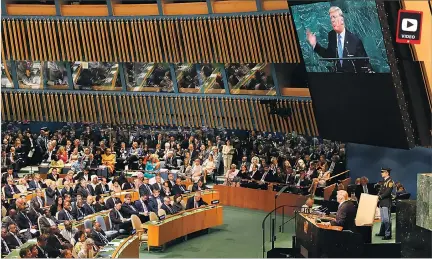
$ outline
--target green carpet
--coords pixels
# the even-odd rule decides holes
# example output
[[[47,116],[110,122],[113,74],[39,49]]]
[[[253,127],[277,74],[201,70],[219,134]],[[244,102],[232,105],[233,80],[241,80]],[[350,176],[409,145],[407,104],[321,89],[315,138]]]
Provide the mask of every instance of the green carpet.
[[[224,258],[228,257],[235,258],[262,258],[262,254],[263,248],[262,243],[263,237],[262,226],[262,222],[267,213],[261,211],[224,206],[224,225],[211,229],[209,234],[203,234],[194,238],[190,238],[186,241],[180,241],[166,246],[164,251],[153,250],[149,253],[145,244],[142,245],[140,251],[140,258],[171,258],[175,257],[180,258]],[[292,237],[294,234],[294,219],[286,224],[282,234],[279,230],[282,221],[282,217],[278,216],[276,223],[276,236],[275,247],[291,247]],[[265,229],[266,251],[271,250],[270,233],[270,220],[268,220]],[[394,240],[384,241],[377,237],[373,236],[372,243],[396,242]],[[377,233],[380,227],[379,223],[374,225],[373,233]],[[393,215],[393,232],[395,229],[395,215]],[[285,223],[289,218],[284,218]],[[395,231],[392,236],[395,237]]]

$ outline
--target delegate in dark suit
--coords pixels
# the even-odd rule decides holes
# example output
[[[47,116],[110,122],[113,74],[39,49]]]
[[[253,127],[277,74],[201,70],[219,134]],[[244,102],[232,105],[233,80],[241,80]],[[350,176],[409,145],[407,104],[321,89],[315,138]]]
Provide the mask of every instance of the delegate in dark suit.
[[[360,197],[362,193],[373,194],[371,195],[376,195],[376,192],[373,184],[369,184],[369,183],[364,186],[362,185],[357,185],[355,191],[355,195],[358,201],[360,200]]]
[[[157,198],[153,196],[150,196],[149,199],[149,204],[148,202],[151,211],[157,213],[158,211],[158,204],[157,199],[159,199],[161,204],[163,203],[162,197],[160,196],[157,197]]]
[[[337,212],[335,221],[331,221],[331,225],[336,226],[342,226],[344,230],[350,230],[355,231],[356,226],[355,225],[355,219],[357,211],[357,210],[356,206],[354,202],[350,200],[347,200],[340,204],[340,205]]]
[[[187,203],[186,210],[195,208],[199,207],[203,205],[209,205],[204,201],[202,199],[201,197],[200,200],[195,202],[195,197],[190,197],[187,201]]]
[[[19,241],[18,242],[17,238],[23,243],[27,242],[26,241],[23,237],[18,234],[17,232],[14,237],[11,233],[7,233],[5,240],[7,244],[9,249],[14,249],[20,246]]]
[[[343,46],[343,58],[363,57],[367,57],[367,54],[364,48],[362,41],[355,35],[351,32],[345,29],[345,36]],[[317,43],[314,50],[317,54],[323,58],[339,58],[338,52],[337,33],[333,30],[328,33],[328,47],[326,48]],[[341,64],[338,60],[334,62],[336,66],[336,71],[341,72],[360,72],[365,70],[362,68],[369,68],[370,64],[368,59],[363,60],[343,60]]]
[[[120,201],[120,199],[116,197],[117,198],[113,198],[111,197],[107,199],[105,203],[106,207],[106,209],[110,209],[114,208],[116,202],[119,201]]]
[[[98,232],[94,229],[92,229],[91,234],[91,236],[94,241],[96,246],[101,247],[107,245],[108,241],[107,237],[104,231],[101,228],[100,232]]]
[[[14,185],[6,185],[4,186],[5,196],[7,198],[13,198],[13,195],[16,194],[20,193],[20,192],[16,186]]]

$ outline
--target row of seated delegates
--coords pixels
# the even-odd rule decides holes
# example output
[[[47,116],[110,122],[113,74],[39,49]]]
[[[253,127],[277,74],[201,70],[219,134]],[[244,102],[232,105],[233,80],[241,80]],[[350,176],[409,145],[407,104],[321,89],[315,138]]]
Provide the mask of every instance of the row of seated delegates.
[[[294,192],[306,194],[312,191],[316,193],[319,189],[322,193],[322,189],[326,186],[326,181],[330,178],[331,172],[329,171],[324,172],[323,168],[318,166],[318,162],[311,162],[307,171],[302,169],[295,171],[289,164],[282,172],[282,168],[262,163],[261,164],[255,159],[251,166],[251,171],[248,170],[246,164],[240,165],[240,170],[236,169],[236,165],[232,164],[230,168],[226,173],[225,178],[225,185],[241,187],[245,187],[259,189],[267,189],[269,183],[290,185],[296,188],[291,190]],[[316,184],[316,188],[313,190],[313,184]]]
[[[143,169],[158,170],[159,162],[169,157],[168,153],[172,152],[172,162],[166,164],[165,169],[178,169],[183,165],[185,170],[194,164],[196,159],[200,159],[201,166],[212,154],[216,172],[226,172],[232,163],[237,164],[245,158],[248,163],[256,156],[269,162],[271,156],[275,156],[280,167],[287,162],[295,168],[300,167],[308,168],[310,162],[319,159],[319,166],[333,173],[341,172],[339,164],[344,163],[345,151],[344,144],[303,137],[295,134],[289,138],[271,134],[267,136],[263,133],[250,132],[247,140],[229,139],[223,141],[219,135],[211,136],[200,133],[189,136],[180,132],[176,134],[162,134],[154,135],[138,133],[123,134],[122,128],[117,129],[112,138],[108,138],[104,130],[76,127],[76,131],[81,133],[75,135],[75,130],[60,130],[50,135],[49,129],[43,128],[39,136],[34,136],[27,131],[23,134],[14,132],[6,132],[4,139],[3,149],[9,152],[7,156],[18,156],[24,161],[32,161],[24,164],[38,164],[43,161],[48,162],[54,167],[60,167],[66,163],[70,164],[73,171],[79,171],[85,168],[93,169],[104,164],[112,174],[114,171],[123,170],[127,165],[130,170]],[[332,166],[335,154],[339,157],[336,165]],[[22,151],[20,155],[16,152],[17,148]],[[13,146],[15,151],[10,153]],[[219,132],[221,136],[227,134]]]
[[[201,180],[191,189],[197,191],[196,195],[188,200],[187,204],[182,204],[182,194],[187,193],[186,188],[181,182],[179,178],[174,182],[173,174],[169,174],[169,180],[164,183],[171,186],[167,192],[161,191],[161,177],[156,175],[157,181],[153,186],[148,184],[148,178],[144,178],[144,182],[137,186],[141,196],[138,201],[131,201],[131,194],[126,194],[124,203],[122,204],[114,191],[111,191],[111,198],[105,199],[100,194],[95,197],[90,194],[89,187],[84,179],[80,179],[78,190],[73,198],[68,192],[64,192],[65,188],[59,192],[53,181],[47,185],[55,192],[55,201],[51,206],[47,204],[40,189],[35,190],[36,195],[27,203],[24,196],[19,198],[9,206],[6,214],[2,221],[5,226],[13,224],[19,227],[19,230],[25,230],[22,235],[28,239],[40,235],[38,228],[43,232],[47,232],[51,227],[63,222],[81,220],[86,216],[109,209],[111,209],[110,216],[113,229],[118,230],[122,229],[126,233],[130,231],[131,225],[129,219],[132,214],[137,214],[144,223],[148,220],[149,212],[159,213],[159,209],[164,209],[167,214],[173,214],[179,211],[183,208],[189,209],[206,204],[201,200],[200,190],[205,190],[206,188]],[[35,174],[35,186],[39,186],[40,176]],[[106,184],[101,180],[94,189],[99,190],[97,188]],[[172,194],[175,195],[172,203],[168,196]],[[137,182],[141,181],[141,177],[139,177]],[[146,191],[149,190],[150,194]]]

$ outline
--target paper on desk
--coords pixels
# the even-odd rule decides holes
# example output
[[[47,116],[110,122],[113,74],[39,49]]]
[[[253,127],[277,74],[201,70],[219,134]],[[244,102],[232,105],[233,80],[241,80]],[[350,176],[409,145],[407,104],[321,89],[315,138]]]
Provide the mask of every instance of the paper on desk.
[[[372,226],[374,222],[377,204],[378,204],[378,197],[379,196],[362,193],[360,197],[360,201],[359,204],[355,221],[357,227],[358,226]]]

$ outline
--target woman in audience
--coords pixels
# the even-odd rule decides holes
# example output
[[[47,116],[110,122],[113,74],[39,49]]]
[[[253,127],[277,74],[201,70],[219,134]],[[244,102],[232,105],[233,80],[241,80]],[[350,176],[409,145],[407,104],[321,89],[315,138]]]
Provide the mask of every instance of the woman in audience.
[[[71,164],[75,162],[76,161],[78,161],[79,157],[78,148],[74,148],[69,158],[69,163],[71,163]]]
[[[96,252],[94,248],[95,248],[95,244],[93,239],[89,238],[87,238],[84,243],[81,247],[81,249],[78,253],[78,258],[94,258],[96,254],[95,254]]]
[[[180,159],[184,159],[184,153],[183,149],[182,149],[180,144],[177,144],[175,148],[175,156]]]
[[[55,201],[54,204],[51,205],[50,209],[51,215],[55,216],[57,212],[61,211],[63,208],[63,198],[62,196],[58,196]]]
[[[330,177],[330,171],[328,171],[324,172],[323,170],[319,169],[318,172],[318,187],[326,187],[326,182]]]
[[[234,180],[238,173],[238,170],[236,170],[236,166],[237,165],[233,164],[229,167],[231,168],[226,172],[225,179],[226,177],[225,182],[224,184],[228,186],[235,186],[238,184]]]
[[[50,164],[50,168],[64,168],[64,164],[63,160],[60,160],[57,155],[53,154],[51,160]]]
[[[68,159],[68,155],[64,146],[60,146],[57,152],[57,155],[58,159],[63,161],[63,163],[67,163]]]
[[[195,161],[193,167],[191,169],[191,178],[194,183],[197,183],[199,179],[200,180],[202,176],[203,168],[199,159],[195,159]]]
[[[250,174],[247,170],[247,168],[245,164],[241,165],[240,171],[238,173],[236,177],[238,177],[237,187],[239,187],[243,184],[247,183],[251,178]]]
[[[71,171],[68,171],[66,175],[63,179],[63,186],[65,182],[68,181],[73,184],[74,182],[74,177],[73,179],[74,173],[74,172],[70,170]]]
[[[145,171],[152,173],[156,172],[159,168],[160,166],[157,155],[153,154],[149,156],[149,161],[147,161]]]
[[[320,155],[320,157],[318,163],[318,169],[319,167],[322,171],[326,172],[328,171],[328,167],[329,167],[325,157],[325,155]]]
[[[31,258],[38,258],[38,248],[36,244],[34,244],[29,247],[31,254]]]
[[[75,234],[74,238],[76,242],[75,243],[73,250],[73,253],[76,257],[78,254],[81,250],[83,246],[86,239],[86,235],[84,231],[79,231]]]
[[[253,158],[252,156],[251,163],[249,170],[251,172],[254,164],[255,165],[256,165],[259,170],[261,166],[259,163],[259,158],[256,156],[254,156]]]
[[[105,149],[105,153],[103,154],[102,155],[102,164],[106,166],[107,166],[108,170],[112,176],[115,168],[115,154],[111,153],[111,149],[110,148],[106,148],[108,149]]]
[[[207,174],[208,175],[210,175],[215,169],[215,164],[214,159],[212,154],[209,154],[208,157],[203,164],[204,179],[204,183],[206,183]]]
[[[223,158],[224,168],[225,172],[228,171],[229,167],[232,163],[233,158],[235,151],[235,149],[231,144],[230,140],[228,138],[225,145],[223,145],[222,150],[222,154]]]
[[[20,193],[24,193],[28,191],[29,185],[26,179],[27,178],[21,178],[18,180],[18,184],[16,186],[20,192]]]
[[[112,181],[112,183],[110,189],[110,190],[115,192],[116,193],[121,192],[122,190],[122,189],[119,183],[118,178],[114,178]]]
[[[185,209],[181,203],[181,202],[183,198],[184,197],[180,194],[176,194],[173,199],[174,201],[173,205],[172,205],[175,211],[175,213],[177,213],[183,211]]]

